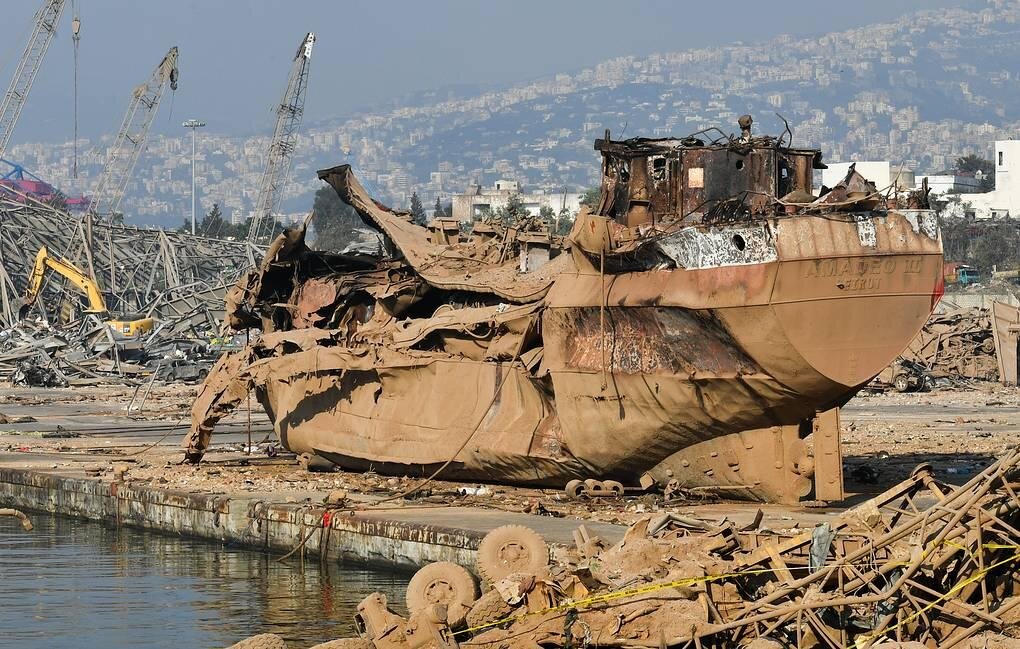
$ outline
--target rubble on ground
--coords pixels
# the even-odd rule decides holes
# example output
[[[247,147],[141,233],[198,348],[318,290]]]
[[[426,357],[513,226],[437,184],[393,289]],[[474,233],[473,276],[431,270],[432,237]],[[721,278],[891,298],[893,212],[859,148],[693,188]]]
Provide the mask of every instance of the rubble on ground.
[[[999,373],[991,317],[988,309],[974,307],[959,309],[933,315],[907,347],[901,357],[920,364],[937,382],[941,380],[954,384],[973,379],[988,381],[998,381]]]
[[[223,315],[223,301],[228,285],[256,261],[264,249],[251,243],[212,239],[174,231],[148,230],[114,224],[90,214],[72,215],[46,204],[16,202],[0,198],[0,381],[26,386],[51,387],[97,383],[137,383],[155,378],[167,381],[201,381],[222,352],[241,346],[220,337]],[[80,287],[55,273],[45,272],[38,292],[22,304],[41,253],[45,251],[93,282],[112,312],[101,316],[84,306]],[[147,319],[154,321],[154,330],[143,335],[127,335],[102,319]]]
[[[106,324],[93,315],[87,315],[81,320],[62,325],[54,325],[36,320],[26,320],[6,329],[0,329],[0,381],[20,386],[53,387],[107,383],[135,384],[153,379],[168,382],[200,382],[223,352],[236,350],[245,343],[245,335],[219,336],[217,323],[190,324],[183,332],[174,321],[163,321],[151,332],[132,339],[117,337]]]
[[[915,647],[1020,647],[1020,495],[1020,448],[1010,451],[963,486],[953,488],[935,480],[929,467],[922,465],[907,480],[809,530],[762,529],[757,523],[739,530],[727,520],[711,521],[665,513],[643,518],[629,528],[622,541],[610,547],[580,527],[575,534],[575,546],[550,552],[538,535],[526,528],[506,527],[492,531],[479,545],[477,572],[486,578],[484,593],[464,567],[446,563],[426,565],[408,585],[406,618],[395,613],[381,593],[364,598],[355,619],[361,637],[345,640],[338,646],[389,649],[480,647],[506,649],[549,647],[596,646],[634,649],[664,647],[718,648]]]

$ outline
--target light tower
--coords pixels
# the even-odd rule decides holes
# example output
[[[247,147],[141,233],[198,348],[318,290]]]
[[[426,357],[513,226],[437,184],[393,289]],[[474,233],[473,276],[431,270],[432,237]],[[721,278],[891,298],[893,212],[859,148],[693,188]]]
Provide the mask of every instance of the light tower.
[[[190,128],[192,132],[191,181],[192,206],[191,215],[191,231],[192,235],[196,235],[196,187],[195,182],[196,148],[196,130],[207,125],[203,121],[195,119],[190,119],[181,124],[186,128]]]

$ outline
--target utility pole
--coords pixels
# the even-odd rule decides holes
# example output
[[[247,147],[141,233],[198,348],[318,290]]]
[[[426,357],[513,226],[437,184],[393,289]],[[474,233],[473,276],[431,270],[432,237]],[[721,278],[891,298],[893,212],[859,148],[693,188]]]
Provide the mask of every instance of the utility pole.
[[[189,119],[183,123],[183,126],[191,129],[192,133],[191,182],[192,205],[191,222],[191,234],[196,235],[196,187],[195,182],[196,148],[196,128],[205,127],[205,122],[195,119]]]

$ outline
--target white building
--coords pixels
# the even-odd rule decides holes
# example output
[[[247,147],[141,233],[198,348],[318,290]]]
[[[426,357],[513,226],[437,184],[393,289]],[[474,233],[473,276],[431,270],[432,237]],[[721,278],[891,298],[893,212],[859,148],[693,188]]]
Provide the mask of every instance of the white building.
[[[887,161],[859,161],[857,162],[850,162],[828,163],[828,168],[822,171],[822,184],[830,188],[834,186],[844,179],[848,172],[851,165],[855,165],[856,171],[875,184],[878,191],[884,191],[895,183],[898,191],[908,191],[914,189],[915,185],[914,171]]]
[[[985,191],[980,177],[961,175],[949,171],[937,174],[925,175],[915,177],[915,189],[920,189],[924,180],[927,180],[930,196],[940,197],[948,193],[963,194],[981,193]]]
[[[987,218],[1020,217],[1020,141],[1016,140],[995,141],[995,189],[982,194],[969,195],[962,199],[962,203],[969,204],[969,210],[965,204],[964,211],[968,214],[972,213],[975,218]]]
[[[452,217],[462,222],[471,222],[506,205],[510,196],[516,193],[532,215],[538,215],[543,207],[549,207],[557,214],[564,210],[573,216],[579,211],[581,194],[576,192],[554,193],[522,193],[516,180],[499,180],[490,188],[483,188],[479,185],[471,185],[465,193],[452,196]]]

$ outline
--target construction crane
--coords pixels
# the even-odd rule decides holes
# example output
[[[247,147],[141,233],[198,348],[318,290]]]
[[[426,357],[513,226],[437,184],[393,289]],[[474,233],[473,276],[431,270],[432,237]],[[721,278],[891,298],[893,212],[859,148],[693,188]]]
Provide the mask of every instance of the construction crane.
[[[167,84],[173,91],[177,89],[178,72],[177,68],[178,48],[172,47],[153,72],[149,80],[134,89],[131,102],[115,140],[109,152],[105,166],[91,202],[90,213],[101,216],[111,216],[118,208],[125,192],[133,170],[144,147],[151,124],[155,116]]]
[[[45,0],[34,16],[34,29],[18,64],[17,68],[0,106],[0,159],[3,156],[38,72],[45,54],[48,49],[56,30],[56,25],[64,8],[65,0]]]
[[[269,149],[268,158],[260,183],[258,195],[247,238],[249,242],[256,243],[263,242],[271,235],[275,221],[273,215],[278,206],[289,175],[292,154],[295,148],[297,131],[303,114],[312,48],[315,41],[315,35],[310,32],[304,36],[294,57],[283,99],[276,108],[277,119],[273,137]]]

